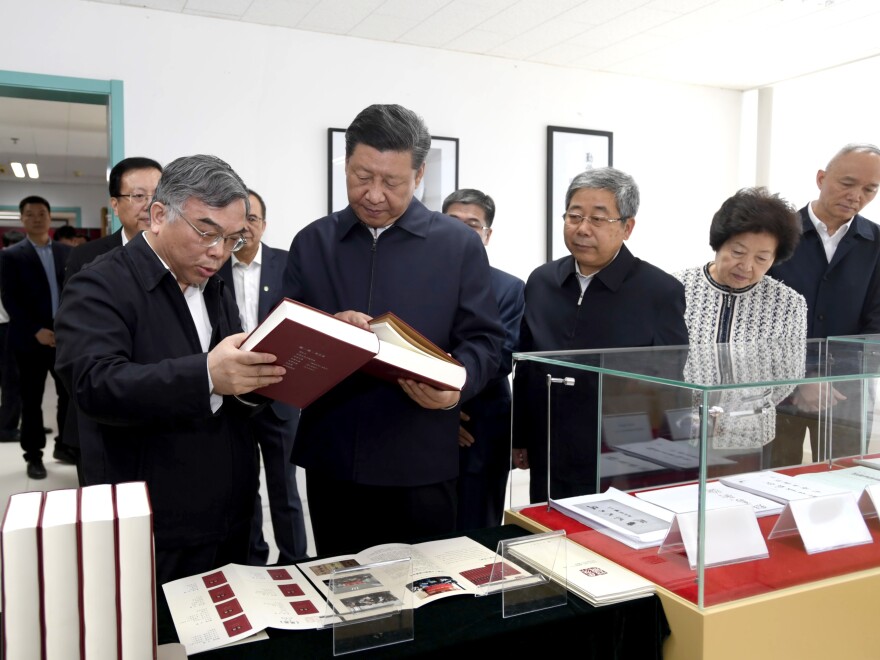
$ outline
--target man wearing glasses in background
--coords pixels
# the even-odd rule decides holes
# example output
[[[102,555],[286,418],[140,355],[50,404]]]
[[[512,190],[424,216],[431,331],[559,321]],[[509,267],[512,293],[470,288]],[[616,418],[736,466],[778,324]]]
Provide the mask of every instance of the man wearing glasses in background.
[[[58,350],[56,368],[78,404],[83,471],[87,485],[145,480],[149,486],[154,517],[157,579],[161,582],[213,569],[229,562],[246,563],[250,526],[257,484],[256,451],[247,421],[254,408],[236,397],[280,380],[285,368],[272,366],[276,356],[238,350],[244,338],[233,293],[216,274],[231,253],[244,246],[249,192],[229,165],[210,155],[176,159],[163,172],[150,209],[150,229],[69,279],[56,323]]]
[[[129,242],[139,233],[149,228],[150,220],[149,206],[159,181],[162,171],[161,165],[154,160],[142,157],[130,157],[122,160],[111,169],[109,183],[110,206],[119,219],[121,228],[109,235],[82,245],[74,249],[67,264],[65,282],[98,256]]]
[[[505,490],[510,470],[510,430],[511,394],[508,376],[511,370],[512,354],[517,347],[521,320],[524,308],[524,282],[518,278],[491,266],[489,284],[494,295],[505,334],[500,364],[497,372],[480,392],[462,405],[459,433],[459,464],[457,526],[459,530],[475,529],[498,526],[501,522],[504,508]],[[477,189],[460,189],[450,194],[443,202],[442,212],[464,223],[478,233],[485,247],[489,244],[496,209],[494,199]]]
[[[632,255],[624,244],[634,230],[639,204],[639,189],[632,176],[610,167],[586,171],[573,178],[566,195],[566,207],[562,229],[570,255],[538,267],[528,278],[525,291],[526,306],[521,330],[519,351],[555,351],[688,344],[688,335],[684,319],[685,305],[684,288],[674,277]],[[597,446],[596,378],[584,372],[565,373],[561,367],[558,374],[575,378],[574,386],[553,389],[551,418],[554,422],[551,495],[555,499],[599,492],[596,480]],[[533,502],[546,501],[547,370],[525,362],[514,378],[515,400],[527,403],[515,406],[513,467],[530,470],[530,497]]]
[[[254,437],[260,448],[265,472],[267,492],[274,536],[279,552],[277,564],[291,564],[305,558],[307,542],[301,503],[296,481],[296,466],[290,461],[300,410],[279,401],[273,401],[250,419]],[[288,256],[288,251],[265,245],[261,240],[266,228],[266,206],[262,197],[249,189],[250,213],[247,217],[246,245],[232,255],[220,270],[220,275],[234,292],[243,328],[249,334],[263,321],[278,301]],[[254,565],[266,565],[270,549],[262,534],[262,502],[257,494],[251,530],[249,564]]]

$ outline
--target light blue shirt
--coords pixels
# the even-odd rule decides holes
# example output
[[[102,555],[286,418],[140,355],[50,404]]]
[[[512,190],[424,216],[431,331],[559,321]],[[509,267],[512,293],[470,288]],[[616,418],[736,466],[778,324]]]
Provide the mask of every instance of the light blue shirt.
[[[59,289],[57,281],[51,238],[46,245],[41,246],[34,243],[28,239],[35,249],[44,269],[50,289],[52,317],[54,319],[59,303]]]

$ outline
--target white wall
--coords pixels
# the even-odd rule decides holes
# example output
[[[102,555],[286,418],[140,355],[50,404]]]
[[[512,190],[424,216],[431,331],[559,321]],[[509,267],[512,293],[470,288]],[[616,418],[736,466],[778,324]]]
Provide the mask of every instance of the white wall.
[[[126,155],[148,155],[163,162],[197,152],[214,153],[228,161],[267,200],[269,220],[266,241],[286,248],[297,229],[326,213],[326,128],[347,126],[360,109],[375,102],[398,102],[422,114],[433,134],[460,138],[460,186],[482,188],[496,199],[498,215],[489,255],[494,265],[524,277],[544,259],[547,124],[614,131],[614,165],[633,174],[641,186],[643,203],[630,247],[637,255],[670,270],[701,263],[711,255],[707,247],[708,223],[716,209],[739,185],[741,93],[737,92],[657,82],[429,49],[74,0],[0,1],[5,25],[40,25],[38,41],[29,30],[7,30],[2,67],[9,70],[124,81]]]
[[[774,85],[773,93],[772,127],[769,186],[800,207],[817,197],[815,178],[818,169],[824,169],[829,159],[845,144],[853,142],[868,142],[880,146],[880,122],[877,111],[876,94],[876,81],[880,75],[880,56]],[[865,209],[865,216],[880,222],[880,205],[876,201]]]

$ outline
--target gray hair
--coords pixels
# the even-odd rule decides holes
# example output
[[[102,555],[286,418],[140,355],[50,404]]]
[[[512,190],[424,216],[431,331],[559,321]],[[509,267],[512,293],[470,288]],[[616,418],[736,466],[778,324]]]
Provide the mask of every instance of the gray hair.
[[[588,170],[576,176],[572,181],[566,194],[565,205],[567,210],[573,196],[578,190],[586,188],[608,190],[614,194],[617,207],[621,217],[625,219],[634,218],[638,211],[640,199],[638,186],[631,176],[621,171],[611,167],[605,167]]]
[[[384,105],[376,104],[368,107],[360,112],[345,132],[346,150],[346,159],[350,158],[358,144],[363,144],[380,151],[410,152],[412,157],[412,169],[417,170],[424,164],[431,144],[431,136],[422,118],[412,111],[395,104]]]
[[[239,199],[245,200],[245,213],[250,213],[248,191],[243,181],[226,162],[212,155],[195,155],[176,159],[164,168],[152,202],[160,202],[171,210],[169,221],[176,219],[187,200],[193,197],[212,208],[223,208]]]
[[[832,164],[840,158],[850,153],[871,153],[880,156],[880,148],[870,143],[849,143],[839,150],[830,160],[826,166],[826,171],[830,168]]]
[[[491,227],[495,214],[495,204],[493,199],[488,195],[476,189],[459,189],[447,196],[442,205],[442,212],[446,213],[449,207],[455,203],[476,205],[483,209],[485,217],[486,226]]]

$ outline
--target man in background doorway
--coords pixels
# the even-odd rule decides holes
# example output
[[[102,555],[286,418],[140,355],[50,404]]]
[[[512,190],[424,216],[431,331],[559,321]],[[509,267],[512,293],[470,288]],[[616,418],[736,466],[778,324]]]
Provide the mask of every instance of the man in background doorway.
[[[518,278],[491,266],[489,284],[496,301],[505,335],[498,371],[478,394],[462,405],[459,433],[459,466],[457,528],[461,530],[494,527],[501,523],[503,513],[506,487],[510,471],[511,425],[511,392],[508,377],[511,370],[512,354],[518,344],[520,324],[524,308],[524,282]],[[479,235],[484,246],[488,246],[492,234],[496,207],[492,197],[476,189],[461,189],[450,194],[443,202],[442,211],[467,225]]]
[[[804,233],[791,259],[770,269],[769,274],[803,295],[808,304],[808,338],[880,333],[880,226],[860,215],[860,211],[875,198],[880,188],[880,148],[871,144],[848,144],[835,154],[824,169],[817,172],[818,198],[800,210]],[[837,385],[829,390],[800,386],[777,410],[776,439],[768,445],[770,466],[796,465],[802,462],[805,431],[809,429],[813,462],[825,459],[820,436],[819,410],[833,406],[832,447],[833,457],[859,454],[861,435],[861,404],[860,387],[851,382]],[[870,438],[870,423],[866,433]]]
[[[18,368],[14,357],[9,349],[8,341],[9,316],[0,301],[0,442],[19,442],[20,438],[19,425],[21,414],[21,401]],[[2,238],[3,250],[23,240],[26,236],[22,232],[12,229],[3,233]]]
[[[73,248],[50,239],[51,213],[49,202],[40,196],[30,196],[23,199],[19,206],[26,239],[0,253],[0,295],[10,318],[9,333],[9,346],[17,362],[21,387],[22,415],[20,437],[28,478],[43,479],[47,474],[42,458],[46,441],[42,405],[47,376],[51,374],[57,390],[57,430],[52,458],[64,463],[76,463],[75,452],[63,443],[62,432],[69,397],[55,371],[55,343],[54,320],[58,309],[65,265]]]
[[[305,558],[307,543],[301,502],[296,483],[296,466],[290,461],[300,410],[279,401],[274,401],[250,418],[250,424],[262,456],[274,536],[279,552],[278,564],[290,564]],[[280,298],[283,274],[287,261],[288,251],[270,247],[261,241],[266,228],[266,206],[261,196],[253,190],[249,190],[250,213],[247,217],[246,245],[233,254],[220,270],[219,274],[234,291],[243,330],[250,333],[263,321]],[[269,551],[262,532],[262,504],[258,493],[255,504],[254,515],[251,527],[249,560],[252,565],[266,565]]]

